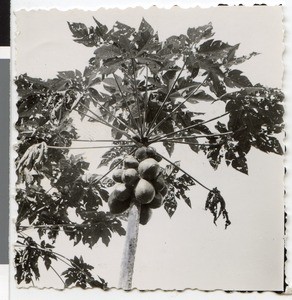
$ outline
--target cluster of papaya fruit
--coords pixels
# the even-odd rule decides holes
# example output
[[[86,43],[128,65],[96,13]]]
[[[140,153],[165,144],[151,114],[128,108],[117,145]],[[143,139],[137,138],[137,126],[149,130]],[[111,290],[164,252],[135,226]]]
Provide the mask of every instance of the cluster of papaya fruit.
[[[141,204],[140,219],[140,224],[144,225],[147,224],[151,217],[153,209],[159,208],[163,204],[163,200],[167,192],[167,187],[164,181],[159,162],[161,159],[153,147],[141,147],[136,150],[135,154],[126,156],[123,162],[123,168],[115,170],[112,177],[116,183],[112,192],[109,197],[108,203],[111,214],[119,214],[127,210],[133,201],[136,201]]]

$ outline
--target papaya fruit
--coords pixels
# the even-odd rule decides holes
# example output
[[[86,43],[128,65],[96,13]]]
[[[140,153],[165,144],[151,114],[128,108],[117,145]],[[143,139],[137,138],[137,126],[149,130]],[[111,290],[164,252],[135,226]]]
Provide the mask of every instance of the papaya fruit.
[[[139,163],[135,157],[131,155],[128,155],[124,160],[124,169],[133,168],[133,169],[137,169],[139,164]]]
[[[147,147],[144,146],[139,148],[135,151],[135,156],[137,160],[141,162],[142,161],[148,157],[146,151]]]
[[[155,195],[155,190],[153,186],[150,182],[146,180],[141,178],[137,184],[134,190],[135,197],[137,201],[143,204],[150,203],[153,199]]]
[[[162,159],[162,157],[158,154],[156,154],[153,158],[158,162],[160,162]]]
[[[156,192],[160,192],[165,186],[165,182],[163,176],[164,175],[159,175],[154,181],[153,179],[153,183],[152,181],[154,187],[156,191]]]
[[[124,171],[122,175],[122,181],[127,185],[132,185],[136,183],[139,179],[139,176],[137,170],[132,168],[131,168],[124,170]]]
[[[155,148],[148,146],[146,149],[146,153],[148,158],[155,158],[156,154],[156,152]]]
[[[141,205],[140,218],[139,223],[142,225],[146,225],[149,221],[152,215],[152,211],[150,207],[147,205]]]
[[[113,180],[116,182],[121,183],[123,182],[122,178],[123,174],[123,170],[121,169],[118,169],[114,170],[114,171],[112,175]]]
[[[139,163],[138,170],[138,171],[141,178],[151,181],[155,179],[158,175],[160,171],[160,167],[156,160],[152,158],[148,158]]]
[[[108,203],[109,209],[112,214],[118,214],[122,213],[127,210],[130,206],[131,202],[131,198],[128,198],[128,199],[124,201],[120,201],[116,198],[109,198]]]
[[[161,194],[160,193],[156,193],[156,194],[153,200],[148,204],[147,205],[149,208],[154,209],[161,207],[163,203],[163,198]]]
[[[123,183],[117,183],[114,187],[114,188],[109,197],[109,201],[111,199],[116,199],[121,202],[125,201],[131,197],[131,190]]]

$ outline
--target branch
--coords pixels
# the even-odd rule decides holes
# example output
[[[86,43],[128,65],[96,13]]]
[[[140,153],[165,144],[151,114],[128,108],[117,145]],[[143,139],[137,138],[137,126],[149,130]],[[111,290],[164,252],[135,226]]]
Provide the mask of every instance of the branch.
[[[193,94],[197,92],[200,87],[205,83],[208,78],[208,75],[201,84],[199,84],[197,88],[189,94],[183,102],[182,102],[171,112],[163,119],[150,131],[148,136],[150,136],[154,130],[160,126],[162,124],[171,116],[183,105],[184,105]]]
[[[64,289],[66,286],[66,285],[64,281],[60,275],[55,269],[54,267],[50,266],[50,267],[55,273],[57,275],[64,285]]]
[[[45,206],[44,206],[40,208],[35,211],[34,210],[30,216],[31,217],[36,215],[41,211],[47,208],[49,206],[47,205]],[[17,221],[16,223],[15,221],[15,225],[19,227],[22,221],[24,221],[26,219],[27,215],[25,217],[24,215],[22,219]],[[17,214],[20,215],[22,211],[22,210]]]
[[[165,141],[175,143],[190,145],[206,146],[216,146],[221,144],[223,143],[206,144],[208,143],[196,143],[192,142],[178,141],[174,139],[166,139],[168,140],[163,140]]]
[[[162,104],[156,113],[146,132],[146,136],[149,136],[149,133],[151,129],[156,121],[162,109],[169,97],[174,87],[181,75],[186,64],[186,59],[178,75],[173,83],[166,96]]]
[[[209,191],[211,191],[211,189],[210,189],[196,179],[188,173],[174,163],[159,153],[156,154],[158,155],[163,159],[172,165],[176,168],[177,168],[186,175],[188,176],[198,184],[204,188]]]
[[[136,145],[134,144],[130,144],[132,145],[113,145],[97,146],[92,146],[76,147],[70,147],[72,146],[67,147],[63,146],[52,146],[48,145],[47,147],[53,149],[68,149],[72,150],[81,149],[102,149],[107,148],[124,147],[132,147]]]
[[[155,141],[149,143],[163,142],[164,141],[176,140],[187,139],[191,139],[196,138],[196,139],[200,138],[204,138],[213,137],[229,135],[230,134],[234,132],[230,131],[229,132],[223,133],[211,134],[207,135],[195,136],[191,136],[183,137],[185,136],[179,137],[173,137],[169,139],[165,138]],[[216,144],[211,144],[214,145]]]
[[[191,125],[187,127],[181,129],[164,135],[158,138],[152,140],[153,142],[160,141],[165,138],[169,136],[171,136],[177,133],[185,131],[191,129],[196,128],[196,127],[210,122],[223,117],[228,114],[230,113],[228,112],[221,115],[210,119],[206,121],[200,122],[201,123]],[[229,133],[234,133],[232,132],[226,132]]]
[[[116,120],[122,124],[130,131],[135,135],[137,134],[132,128],[121,119],[117,117],[106,108],[102,105],[95,99],[94,98],[94,97],[91,93],[92,97],[92,98],[94,102],[95,103],[101,108],[103,109],[111,116]]]
[[[96,223],[87,223],[83,224],[73,223],[63,224],[65,223],[59,224],[54,224],[36,225],[32,225],[18,226],[23,230],[21,231],[27,230],[31,229],[29,228],[38,229],[39,228],[53,230],[50,228],[54,226],[63,227],[65,226],[70,227],[81,227],[94,226],[100,224],[100,222]],[[66,231],[67,231],[67,229],[63,229]]]
[[[134,83],[136,98],[136,103],[138,114],[140,125],[140,134],[142,138],[143,132],[141,116],[141,113],[139,103],[138,95],[138,91],[136,79],[136,75],[135,60],[134,58],[131,59],[132,63],[133,71]]]
[[[113,143],[118,142],[116,143],[121,142],[126,142],[128,143],[133,141],[127,140],[106,140],[108,139],[102,140],[86,139],[75,139],[77,140],[72,139],[71,141],[76,142],[109,142]]]
[[[136,141],[126,132],[120,129],[105,121],[101,118],[88,107],[81,103],[79,104],[84,107],[86,109],[96,117],[98,121],[104,122],[104,126],[105,125],[112,128],[112,129],[116,130],[120,132],[131,140],[136,144],[137,144],[137,141]]]
[[[147,111],[149,104],[150,97],[148,97],[148,88],[147,90],[148,82],[148,67],[146,64],[146,72],[145,89],[145,100],[146,98],[144,109],[144,126],[146,129],[146,123]]]
[[[40,245],[34,241],[34,242],[37,246],[38,247],[34,247],[30,246],[30,248],[33,248],[37,250],[41,250],[49,253],[54,254],[59,257],[58,258],[58,259],[63,262],[67,265],[71,267],[74,266],[76,268],[84,275],[88,278],[89,282],[95,279],[90,278],[86,272],[85,272],[77,265],[74,262],[63,255],[56,252],[50,249],[51,250],[45,249],[47,248],[42,248],[41,245]],[[28,235],[20,233],[23,235],[27,235],[25,236],[29,237]],[[67,262],[68,260],[69,262],[69,263]],[[24,236],[23,238],[25,238]]]
[[[74,110],[80,114],[84,115],[84,116],[88,117],[88,118],[101,123],[102,124],[106,126],[108,126],[108,123],[104,121],[101,119],[97,119],[83,112],[78,110],[79,109],[74,108],[73,110]]]
[[[59,257],[59,259],[65,263],[69,266],[72,266],[71,262],[72,261],[63,255],[54,251],[51,249],[49,250],[45,248],[42,248],[40,244],[39,244],[34,241],[35,245],[37,245],[37,247],[34,247],[30,246],[30,247],[35,249],[38,250],[42,250],[46,252],[54,254]],[[24,233],[20,233],[23,239],[26,239],[26,237],[30,237],[30,236]],[[24,244],[19,242],[17,243],[19,243],[23,246],[28,246]],[[67,262],[68,260],[70,263],[70,264]],[[17,246],[16,244],[15,246]],[[61,258],[63,259],[60,259]]]
[[[62,282],[64,286],[65,289],[66,287],[66,286],[65,282],[60,275],[55,269],[52,265],[48,266],[50,267]],[[44,258],[41,254],[41,256],[43,259],[44,261]]]
[[[126,104],[127,109],[133,122],[133,124],[134,122],[138,131],[139,131],[139,128],[137,123],[134,117],[133,116],[133,115],[126,99],[124,95],[118,82],[116,78],[116,76],[113,72],[113,75],[119,90],[122,97],[122,98]]]

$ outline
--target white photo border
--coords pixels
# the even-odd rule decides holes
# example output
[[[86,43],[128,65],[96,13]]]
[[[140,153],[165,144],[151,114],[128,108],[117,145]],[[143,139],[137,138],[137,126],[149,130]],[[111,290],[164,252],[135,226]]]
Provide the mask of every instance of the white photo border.
[[[64,291],[58,291],[51,289],[43,291],[38,289],[17,289],[14,283],[14,276],[12,271],[10,274],[10,297],[12,300],[20,298],[24,300],[30,299],[41,299],[45,300],[53,297],[55,300],[69,298],[73,300],[86,296],[88,300],[95,299],[98,297],[105,300],[110,299],[137,299],[160,299],[164,300],[175,299],[240,299],[277,299],[286,295],[268,292],[259,293],[257,292],[246,293],[236,292],[227,293],[223,291],[207,292],[195,290],[186,290],[183,292],[172,292],[158,291],[145,293],[135,290],[130,293],[114,289],[106,292],[94,290],[69,289]],[[287,296],[292,294],[292,239],[288,237],[292,235],[292,225],[291,221],[292,205],[291,200],[292,182],[290,173],[292,168],[292,140],[291,136],[292,130],[292,103],[288,101],[292,95],[292,86],[291,88],[292,77],[291,73],[292,67],[292,45],[291,41],[292,15],[292,8],[291,1],[279,1],[275,0],[271,1],[258,1],[259,4],[264,3],[268,5],[283,5],[285,36],[285,50],[283,55],[285,70],[283,80],[283,90],[285,94],[285,114],[286,136],[285,143],[287,150],[285,157],[285,165],[287,172],[285,179],[285,187],[286,193],[285,198],[287,218],[286,225],[286,244],[287,256],[285,272],[287,288],[286,293]],[[160,8],[171,8],[174,4],[184,8],[199,6],[204,7],[216,6],[219,4],[238,5],[243,3],[246,6],[251,6],[256,2],[247,0],[243,1],[218,1],[212,0],[206,1],[169,0],[153,1],[136,1],[126,0],[122,1],[114,0],[103,1],[85,0],[71,0],[70,3],[66,1],[50,0],[45,0],[41,1],[35,0],[11,0],[11,47],[12,57],[15,57],[15,51],[13,37],[15,33],[15,16],[13,12],[21,9],[25,9],[29,10],[34,9],[53,9],[66,10],[73,9],[93,10],[101,7],[112,8],[123,8],[141,6],[145,8],[155,5]],[[10,160],[10,164],[14,163],[15,155],[12,144],[16,137],[16,133],[12,131],[10,135],[10,151],[11,155]],[[16,119],[15,115],[11,114],[10,121],[11,129]],[[15,71],[15,67],[12,61],[11,68],[11,78],[14,78]],[[10,171],[10,182],[15,183],[15,174]],[[12,99],[16,96],[16,92],[12,88],[11,95]],[[13,228],[10,228],[10,239],[12,235]],[[12,262],[11,256],[9,261]]]

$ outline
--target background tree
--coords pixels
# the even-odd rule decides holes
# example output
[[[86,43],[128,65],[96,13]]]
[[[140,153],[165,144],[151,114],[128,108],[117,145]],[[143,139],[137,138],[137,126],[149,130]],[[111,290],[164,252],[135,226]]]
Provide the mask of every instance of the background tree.
[[[42,259],[47,269],[53,269],[65,286],[76,285],[84,288],[88,286],[106,288],[106,281],[91,274],[93,267],[83,261],[82,257],[69,258],[54,251],[54,243],[61,230],[76,244],[81,243],[92,248],[99,240],[107,246],[113,233],[126,234],[121,221],[129,218],[130,229],[136,227],[140,217],[140,204],[132,198],[130,210],[120,214],[109,213],[105,206],[114,183],[109,174],[124,165],[125,155],[133,154],[139,149],[157,143],[163,144],[170,158],[177,144],[187,144],[194,153],[203,152],[214,170],[223,162],[244,174],[249,174],[246,156],[252,147],[268,153],[283,154],[278,138],[283,128],[283,95],[280,90],[265,87],[259,84],[254,84],[235,67],[254,56],[255,52],[245,56],[235,56],[239,45],[233,45],[213,39],[213,24],[188,29],[186,34],[172,36],[161,42],[151,26],[143,19],[138,30],[118,22],[110,30],[95,19],[96,25],[89,27],[81,23],[68,23],[75,42],[94,48],[94,55],[83,71],[73,71],[59,72],[56,78],[45,80],[30,77],[26,74],[18,76],[15,81],[19,95],[18,108],[19,117],[16,126],[19,133],[18,156],[16,163],[19,178],[17,190],[18,216],[16,226],[19,237],[15,260],[17,282],[31,283],[40,277],[38,265]],[[188,195],[189,187],[196,184],[206,189],[206,209],[212,213],[215,223],[222,215],[226,227],[231,224],[223,197],[217,187],[209,187],[207,179],[194,177],[182,169],[178,163],[158,152],[154,157],[159,162],[161,175],[168,189],[162,205],[170,217],[176,212],[178,200],[183,199],[191,208],[191,200]],[[85,142],[79,138],[77,125],[80,121],[99,122],[112,130],[108,140],[97,140],[98,146],[71,146],[78,141]],[[107,148],[100,162],[100,167],[108,166],[108,171],[100,175],[88,173],[89,163],[85,161],[82,155],[73,155],[69,150],[85,148]],[[128,279],[121,285],[126,289],[130,288],[134,254],[129,257],[131,268],[126,260],[121,276]],[[62,261],[68,268],[60,275],[51,264],[54,260]],[[26,231],[34,227],[38,232],[40,241],[35,241]],[[205,101],[207,109],[203,113],[195,107]],[[125,249],[126,257],[131,237],[127,236]],[[78,222],[74,221],[73,212],[78,216]],[[137,242],[137,229],[132,238]],[[216,114],[210,112],[216,104]]]

